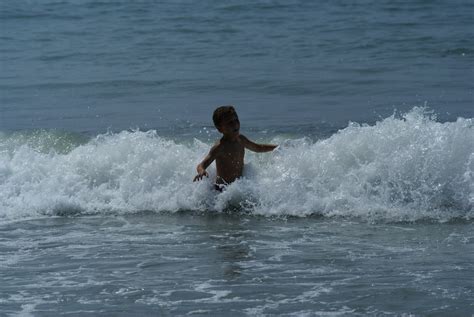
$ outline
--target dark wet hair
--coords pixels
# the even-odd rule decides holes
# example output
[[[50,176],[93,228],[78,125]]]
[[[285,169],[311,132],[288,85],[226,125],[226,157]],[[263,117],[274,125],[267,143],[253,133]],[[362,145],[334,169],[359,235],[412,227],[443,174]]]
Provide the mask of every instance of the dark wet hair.
[[[223,106],[219,107],[214,111],[213,116],[213,121],[216,128],[220,126],[221,122],[226,118],[230,116],[235,114],[237,117],[237,114],[233,106],[229,105],[227,106]]]

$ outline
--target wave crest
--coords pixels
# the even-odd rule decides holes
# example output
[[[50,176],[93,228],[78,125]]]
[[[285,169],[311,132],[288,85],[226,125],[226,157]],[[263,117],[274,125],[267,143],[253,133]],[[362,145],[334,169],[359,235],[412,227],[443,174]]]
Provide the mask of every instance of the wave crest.
[[[196,165],[209,149],[209,145],[196,139],[180,143],[161,137],[154,131],[143,132],[139,131],[100,135],[87,142],[76,142],[68,151],[57,151],[57,145],[45,151],[43,138],[55,138],[50,134],[40,136],[41,151],[32,140],[12,142],[12,136],[0,135],[0,218],[13,218],[43,215],[60,215],[130,213],[146,210],[175,212],[180,210],[217,211],[236,209],[261,215],[286,215],[303,216],[312,215],[355,217],[371,220],[410,221],[425,219],[447,220],[460,217],[469,219],[473,218],[474,192],[474,132],[472,119],[459,118],[456,122],[439,123],[425,108],[416,108],[401,117],[391,116],[371,125],[352,123],[327,139],[313,141],[308,138],[288,139],[277,136],[271,141],[281,145],[272,153],[258,154],[247,152],[244,176],[219,194],[212,189],[211,180],[215,173],[214,168],[210,167],[211,178],[197,183],[192,182]]]

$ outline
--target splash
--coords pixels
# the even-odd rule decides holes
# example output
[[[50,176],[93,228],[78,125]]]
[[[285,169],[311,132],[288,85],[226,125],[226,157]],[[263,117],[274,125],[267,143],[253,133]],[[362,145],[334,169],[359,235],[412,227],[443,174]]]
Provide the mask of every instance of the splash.
[[[355,217],[369,220],[414,221],[421,219],[434,219],[444,221],[456,218],[472,219],[474,212],[474,132],[472,119],[459,118],[456,122],[437,122],[435,117],[423,108],[415,108],[401,117],[391,116],[372,125],[352,123],[326,139],[314,141],[308,138],[287,139],[276,136],[273,141],[281,146],[271,153],[259,154],[247,152],[244,177],[232,184],[221,194],[213,190],[211,180],[215,174],[214,166],[209,167],[211,178],[197,183],[192,182],[196,165],[208,151],[210,145],[196,139],[178,142],[160,136],[155,132],[125,131],[100,135],[91,140],[84,142],[72,137],[43,132],[33,137],[0,135],[0,219],[60,215],[107,214],[135,213],[140,211],[171,212],[186,210],[206,212],[231,210],[235,209],[264,216],[281,215],[306,216],[315,214],[327,217]]]

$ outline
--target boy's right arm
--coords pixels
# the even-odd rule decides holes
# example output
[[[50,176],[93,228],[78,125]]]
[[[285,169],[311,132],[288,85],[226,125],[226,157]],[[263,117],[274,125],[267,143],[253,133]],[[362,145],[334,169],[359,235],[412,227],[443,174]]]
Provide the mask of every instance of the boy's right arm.
[[[205,175],[207,177],[209,176],[206,170],[209,165],[215,160],[218,150],[218,143],[211,148],[211,149],[207,156],[204,158],[202,162],[197,165],[197,173],[199,173],[195,176],[193,181],[197,181],[202,179]]]

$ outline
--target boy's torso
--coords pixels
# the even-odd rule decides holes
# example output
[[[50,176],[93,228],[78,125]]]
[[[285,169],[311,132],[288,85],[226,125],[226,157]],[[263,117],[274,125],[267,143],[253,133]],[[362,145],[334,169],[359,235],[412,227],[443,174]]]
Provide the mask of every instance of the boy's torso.
[[[219,149],[218,154],[216,158],[216,165],[217,175],[216,184],[223,184],[230,183],[234,181],[238,178],[242,176],[244,161],[245,149],[240,141],[231,141],[221,140],[219,144]]]

